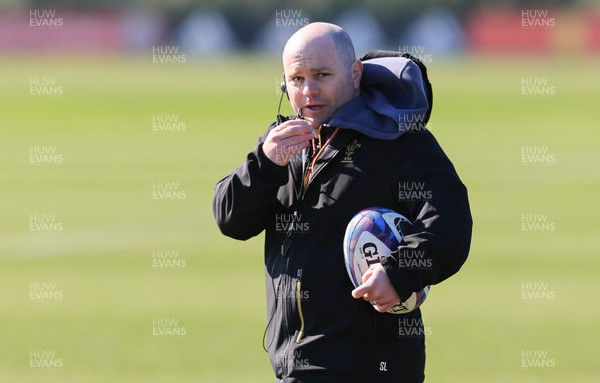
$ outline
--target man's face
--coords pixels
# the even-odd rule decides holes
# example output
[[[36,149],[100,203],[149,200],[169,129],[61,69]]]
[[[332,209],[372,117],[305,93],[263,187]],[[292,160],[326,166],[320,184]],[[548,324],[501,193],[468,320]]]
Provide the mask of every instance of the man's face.
[[[299,43],[286,50],[283,57],[287,89],[292,106],[297,113],[302,108],[302,116],[311,123],[312,127],[316,129],[321,125],[328,122],[335,112],[343,105],[359,94],[360,77],[362,73],[362,66],[360,61],[356,61],[351,68],[344,64],[339,55],[333,42],[330,38],[322,38],[311,41],[307,44]]]

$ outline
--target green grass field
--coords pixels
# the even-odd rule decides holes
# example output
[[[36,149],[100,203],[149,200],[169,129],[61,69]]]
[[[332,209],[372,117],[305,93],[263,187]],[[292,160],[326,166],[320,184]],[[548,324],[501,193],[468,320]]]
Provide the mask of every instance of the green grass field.
[[[155,64],[150,57],[125,58],[24,56],[3,58],[0,64],[0,207],[0,382],[267,382],[275,380],[261,343],[266,319],[261,237],[242,243],[220,236],[211,214],[213,184],[237,166],[275,115],[278,98],[276,87],[281,71],[277,58],[236,57],[207,62],[191,60],[183,64]],[[457,276],[434,288],[423,309],[425,325],[429,328],[427,382],[596,382],[600,374],[596,345],[600,331],[600,311],[597,300],[600,243],[597,223],[600,153],[597,61],[546,58],[538,60],[464,59],[429,63],[435,98],[431,127],[469,189],[475,225],[470,258]],[[522,80],[545,78],[554,95],[522,95]],[[59,96],[30,95],[30,78],[51,79]],[[180,131],[155,131],[152,125],[156,115],[178,119]],[[173,199],[155,199],[155,182],[177,189]],[[541,163],[523,163],[522,151],[547,151]],[[173,264],[156,264],[154,258],[177,253]],[[43,151],[53,152],[46,163],[35,162]],[[156,323],[167,323],[174,333],[165,335]],[[537,230],[524,231],[522,224],[533,223]]]

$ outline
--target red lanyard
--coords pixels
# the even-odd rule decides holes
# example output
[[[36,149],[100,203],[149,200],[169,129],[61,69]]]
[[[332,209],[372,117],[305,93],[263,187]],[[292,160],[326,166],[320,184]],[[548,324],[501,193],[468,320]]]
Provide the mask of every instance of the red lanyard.
[[[308,169],[303,181],[303,187],[305,191],[309,181],[316,163],[326,148],[334,138],[337,134],[340,128],[338,126],[326,142],[320,149],[314,157]],[[315,143],[313,138],[312,144],[313,146],[313,154],[315,151]]]

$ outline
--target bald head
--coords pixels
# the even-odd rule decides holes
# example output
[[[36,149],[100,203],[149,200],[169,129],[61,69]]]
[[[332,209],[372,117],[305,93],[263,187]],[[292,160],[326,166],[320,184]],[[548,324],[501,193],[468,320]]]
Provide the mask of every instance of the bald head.
[[[329,52],[335,51],[346,68],[350,69],[356,58],[354,47],[349,35],[340,27],[334,24],[322,22],[316,22],[307,25],[294,33],[286,43],[283,53],[283,58],[284,64],[287,58],[288,60],[290,55],[297,54],[301,51],[308,45],[317,45],[322,46],[326,49],[329,48]]]
[[[328,122],[337,110],[352,99],[360,95],[360,82],[362,74],[362,63],[356,59],[352,43],[347,33],[338,26],[326,23],[314,23],[306,26],[297,31],[288,41],[283,51],[283,63],[287,90],[291,105],[297,113],[310,122],[314,128]]]

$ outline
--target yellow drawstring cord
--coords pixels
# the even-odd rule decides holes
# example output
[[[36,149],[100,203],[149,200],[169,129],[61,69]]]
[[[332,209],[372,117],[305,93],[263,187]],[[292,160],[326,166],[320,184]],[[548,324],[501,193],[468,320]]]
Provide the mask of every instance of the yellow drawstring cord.
[[[300,329],[296,338],[296,343],[300,342],[304,334],[304,318],[302,310],[301,301],[302,297],[301,288],[301,283],[302,269],[298,270],[297,284],[296,293],[297,305],[300,319],[301,325]]]

